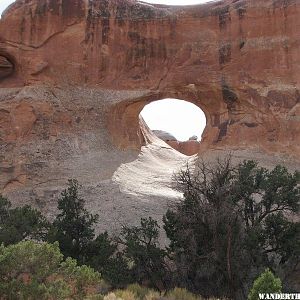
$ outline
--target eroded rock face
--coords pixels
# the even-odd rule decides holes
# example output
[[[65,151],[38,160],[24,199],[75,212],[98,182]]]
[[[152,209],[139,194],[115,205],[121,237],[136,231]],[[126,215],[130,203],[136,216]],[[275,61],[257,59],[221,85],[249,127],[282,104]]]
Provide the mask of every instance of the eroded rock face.
[[[157,137],[166,142],[169,141],[177,141],[177,140],[173,135],[168,132],[161,130],[152,130],[152,131]]]
[[[174,136],[169,133],[165,131],[159,130],[153,130],[152,132],[160,139],[167,143],[169,145],[174,149],[179,152],[187,156],[191,156],[197,154],[199,154],[198,153],[200,149],[200,142],[197,141],[197,136],[195,136],[191,137],[188,141],[178,141]]]
[[[166,141],[166,143],[179,152],[187,156],[191,156],[199,153],[200,147],[200,142],[196,141]]]
[[[0,55],[0,80],[2,80],[11,75],[12,75],[14,68],[12,63],[5,57]]]
[[[144,106],[152,101],[168,98],[184,99],[197,105],[206,113],[207,123],[200,146],[199,155],[207,155],[213,151],[230,150],[234,153],[247,152],[246,158],[258,158],[252,153],[261,153],[260,157],[276,157],[278,162],[299,165],[300,142],[300,2],[296,0],[227,0],[189,7],[155,6],[131,0],[47,0],[17,0],[5,13],[0,23],[0,190],[20,203],[26,199],[52,215],[50,200],[54,197],[69,178],[77,178],[85,187],[85,194],[92,199],[96,199],[96,194],[102,191],[108,199],[119,196],[118,186],[110,181],[120,165],[135,161],[142,146],[151,140],[146,130],[141,130],[139,116]],[[174,156],[173,152],[165,156],[161,149],[161,160]],[[140,213],[136,199],[132,201],[139,217]],[[90,200],[91,208],[95,209],[95,201]]]
[[[128,99],[124,109],[112,101],[105,106],[112,110],[109,114],[111,134],[116,145],[123,147],[140,147],[140,140],[136,138],[139,109],[149,102],[166,97],[176,97],[195,103],[206,113],[208,121],[202,144],[203,150],[215,147],[258,147],[270,152],[283,152],[297,156],[299,152],[299,93],[299,1],[291,0],[223,1],[186,8],[147,5],[133,1],[65,1],[52,0],[47,2],[40,0],[23,1],[19,0],[7,10],[0,24],[1,49],[14,58],[16,65],[16,75],[1,82],[1,86],[9,88],[45,84],[49,86],[72,86],[102,89],[143,91],[144,97]],[[124,124],[123,129],[116,132],[114,127],[118,120]],[[6,66],[0,73],[6,74]]]

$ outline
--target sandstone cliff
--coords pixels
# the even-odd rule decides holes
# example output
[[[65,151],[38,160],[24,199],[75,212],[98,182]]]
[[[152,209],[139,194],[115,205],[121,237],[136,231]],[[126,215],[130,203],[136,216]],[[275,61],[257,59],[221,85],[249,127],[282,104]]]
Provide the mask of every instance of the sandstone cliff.
[[[55,197],[69,178],[77,178],[83,185],[83,192],[89,201],[90,209],[100,213],[105,229],[111,229],[111,224],[134,221],[142,215],[155,215],[160,218],[168,201],[173,201],[179,196],[170,189],[170,179],[173,172],[183,164],[186,158],[175,152],[167,145],[156,141],[139,119],[139,115],[145,105],[153,101],[165,98],[185,99],[199,106],[206,113],[207,123],[200,146],[199,155],[209,157],[229,150],[238,158],[255,158],[266,164],[283,163],[295,168],[299,167],[300,135],[300,2],[296,0],[224,0],[191,7],[174,7],[147,4],[131,0],[47,0],[18,0],[7,9],[0,22],[0,190],[18,204],[28,202],[35,205],[51,216],[55,209]]]

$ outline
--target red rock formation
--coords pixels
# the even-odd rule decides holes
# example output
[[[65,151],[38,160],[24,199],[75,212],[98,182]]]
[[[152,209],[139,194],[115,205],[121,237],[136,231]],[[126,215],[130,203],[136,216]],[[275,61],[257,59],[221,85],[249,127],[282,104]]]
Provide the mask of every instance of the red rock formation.
[[[172,188],[171,176],[187,161],[185,157],[154,137],[139,117],[144,106],[152,101],[168,98],[184,99],[197,105],[206,113],[207,125],[202,137],[199,154],[213,159],[224,150],[231,150],[237,160],[255,158],[268,167],[282,162],[292,169],[300,168],[300,0],[224,0],[196,6],[182,7],[156,6],[129,0],[17,0],[5,13],[0,22],[0,194],[7,195],[14,205],[29,204],[39,208],[50,219],[56,212],[56,199],[69,178],[77,178],[82,185],[81,192],[86,200],[88,209],[100,215],[99,230],[115,231],[125,224],[134,225],[142,217],[151,216],[161,221],[170,202],[180,196]],[[190,154],[192,141],[179,145],[179,151]]]
[[[197,154],[199,154],[198,153],[200,149],[200,143],[201,142],[197,141],[197,136],[195,140],[191,138],[187,141],[178,141],[174,136],[169,133],[165,131],[159,130],[153,130],[152,133],[154,133],[158,138],[162,140],[174,149],[183,154],[187,156],[191,156]],[[148,131],[150,130],[149,128]]]
[[[5,78],[9,76],[13,73],[13,65],[6,57],[0,56],[0,80]]]
[[[73,176],[89,183],[94,178],[108,180],[120,164],[134,159],[135,154],[128,149],[139,150],[148,138],[140,131],[139,115],[144,106],[150,102],[165,98],[177,98],[192,102],[200,107],[206,113],[207,125],[202,138],[200,154],[214,149],[253,150],[278,157],[284,155],[299,163],[300,140],[300,2],[296,0],[227,0],[186,7],[155,6],[131,0],[25,0],[17,0],[5,13],[0,22],[0,189],[4,192],[20,186],[36,190],[31,200],[43,198],[47,199],[52,192],[37,188],[47,183],[55,189],[58,177],[62,182]]]
[[[196,141],[182,141],[184,142],[178,141],[166,141],[166,143],[179,152],[187,156],[191,156],[199,153],[200,146],[200,142]]]
[[[115,122],[114,117],[122,119],[123,129],[113,133],[116,144],[123,146],[139,146],[139,141],[135,138],[138,127],[137,114],[146,103],[165,97],[178,97],[197,104],[207,115],[208,124],[203,138],[202,149],[226,147],[257,147],[269,152],[281,152],[299,156],[299,96],[299,68],[300,3],[295,0],[275,0],[237,1],[229,0],[190,7],[173,7],[142,4],[132,1],[89,1],[77,0],[52,1],[35,0],[25,1],[19,0],[8,9],[0,23],[0,53],[2,58],[1,71],[4,65],[14,64],[14,73],[1,82],[1,87],[17,87],[40,84],[77,86],[118,90],[148,90],[147,96],[128,100],[126,106],[127,113],[122,112],[122,108],[111,106],[110,121]],[[0,73],[8,75],[13,69],[4,67]],[[127,126],[132,121],[130,115],[135,119],[133,126]],[[5,110],[11,110],[7,105],[3,105]]]

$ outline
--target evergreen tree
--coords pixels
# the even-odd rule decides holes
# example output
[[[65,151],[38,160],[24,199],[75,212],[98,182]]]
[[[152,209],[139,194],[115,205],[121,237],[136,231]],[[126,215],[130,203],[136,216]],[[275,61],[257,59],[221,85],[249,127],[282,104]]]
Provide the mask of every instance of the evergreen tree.
[[[76,259],[81,264],[86,264],[103,274],[103,278],[118,287],[124,287],[130,280],[130,276],[127,264],[122,256],[118,251],[118,245],[109,237],[107,232],[102,233],[95,237],[94,227],[98,219],[98,215],[90,214],[85,208],[85,200],[79,196],[79,183],[75,180],[69,180],[69,185],[67,189],[63,191],[58,202],[58,207],[59,213],[53,223],[52,228],[48,236],[48,241],[53,242],[58,241],[62,252],[65,257],[69,256]]]
[[[251,300],[259,300],[259,294],[270,293],[281,293],[282,286],[281,281],[280,279],[275,277],[273,273],[268,269],[266,269],[254,282],[253,286],[249,294],[248,299]]]
[[[71,257],[77,259],[80,263],[84,263],[86,260],[86,255],[88,246],[93,240],[95,236],[94,230],[94,226],[98,219],[98,215],[91,214],[84,208],[85,202],[79,195],[79,183],[75,180],[69,180],[69,185],[67,189],[63,191],[58,201],[58,207],[59,213],[53,223],[53,227],[49,235],[48,240],[51,242],[58,241],[62,252],[66,257]]]
[[[126,259],[118,249],[118,244],[112,240],[109,236],[107,232],[105,232],[98,235],[96,239],[90,242],[88,248],[86,257],[87,257],[86,264],[92,267],[103,275],[101,276],[114,287],[119,288],[123,288],[133,281],[131,275]]]
[[[261,268],[270,267],[274,270],[278,268],[290,272],[292,268],[290,264],[297,265],[300,259],[300,222],[292,222],[292,216],[298,214],[300,202],[299,172],[291,173],[284,167],[278,166],[271,170],[260,168],[252,161],[246,161],[233,168],[229,158],[212,166],[202,163],[192,170],[188,167],[180,172],[175,178],[179,189],[184,193],[184,200],[174,209],[168,211],[164,218],[164,227],[170,241],[169,254],[173,259],[176,267],[177,284],[204,295],[226,296],[231,298],[242,299],[246,298],[250,282],[260,272]]]
[[[148,282],[150,286],[159,289],[166,288],[166,262],[165,264],[166,253],[164,250],[160,249],[158,240],[159,234],[159,226],[156,221],[150,217],[148,218],[142,218],[140,226],[134,226],[132,227],[124,226],[121,233],[120,242],[124,249],[123,254],[130,263],[131,265],[131,272],[134,279],[139,283]]]
[[[49,229],[50,224],[41,213],[37,210],[27,205],[22,207],[11,208],[11,204],[7,199],[0,196],[0,244],[2,243],[5,245],[14,244],[26,239],[44,240]]]

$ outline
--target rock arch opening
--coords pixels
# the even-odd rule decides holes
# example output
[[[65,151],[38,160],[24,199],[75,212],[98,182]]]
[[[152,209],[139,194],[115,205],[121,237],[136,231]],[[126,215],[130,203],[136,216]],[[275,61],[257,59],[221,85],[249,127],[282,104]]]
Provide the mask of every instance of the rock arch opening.
[[[199,107],[192,103],[183,100],[169,98],[155,101],[154,101],[144,107],[140,114],[140,115],[150,129],[157,137],[165,142],[173,148],[183,154],[190,156],[198,153],[199,151],[202,135],[206,125],[206,118],[204,112]]]
[[[143,111],[146,110],[156,103],[167,101],[165,99],[175,99],[184,105],[190,105],[197,115],[199,120],[194,122],[196,126],[197,130],[186,134],[182,139],[180,135],[177,137],[175,131],[173,134],[176,138],[175,145],[170,141],[169,145],[178,151],[180,147],[179,143],[181,142],[182,146],[191,139],[194,144],[193,151],[187,152],[182,152],[186,155],[193,155],[207,150],[213,142],[218,130],[214,130],[214,125],[216,105],[211,102],[207,106],[207,101],[201,100],[193,93],[191,94],[187,93],[183,94],[173,93],[161,93],[152,93],[132,98],[125,101],[124,100],[113,105],[107,113],[107,125],[112,142],[116,146],[121,149],[128,149],[139,150],[142,146],[160,141],[154,133],[149,128],[162,130],[165,128],[154,128],[143,119]],[[185,122],[180,119],[189,119],[189,115],[184,117],[180,116],[178,121],[179,125]],[[166,114],[172,112],[172,107],[166,111]],[[197,135],[197,139],[192,136]],[[186,99],[184,100],[177,100],[179,99]]]

